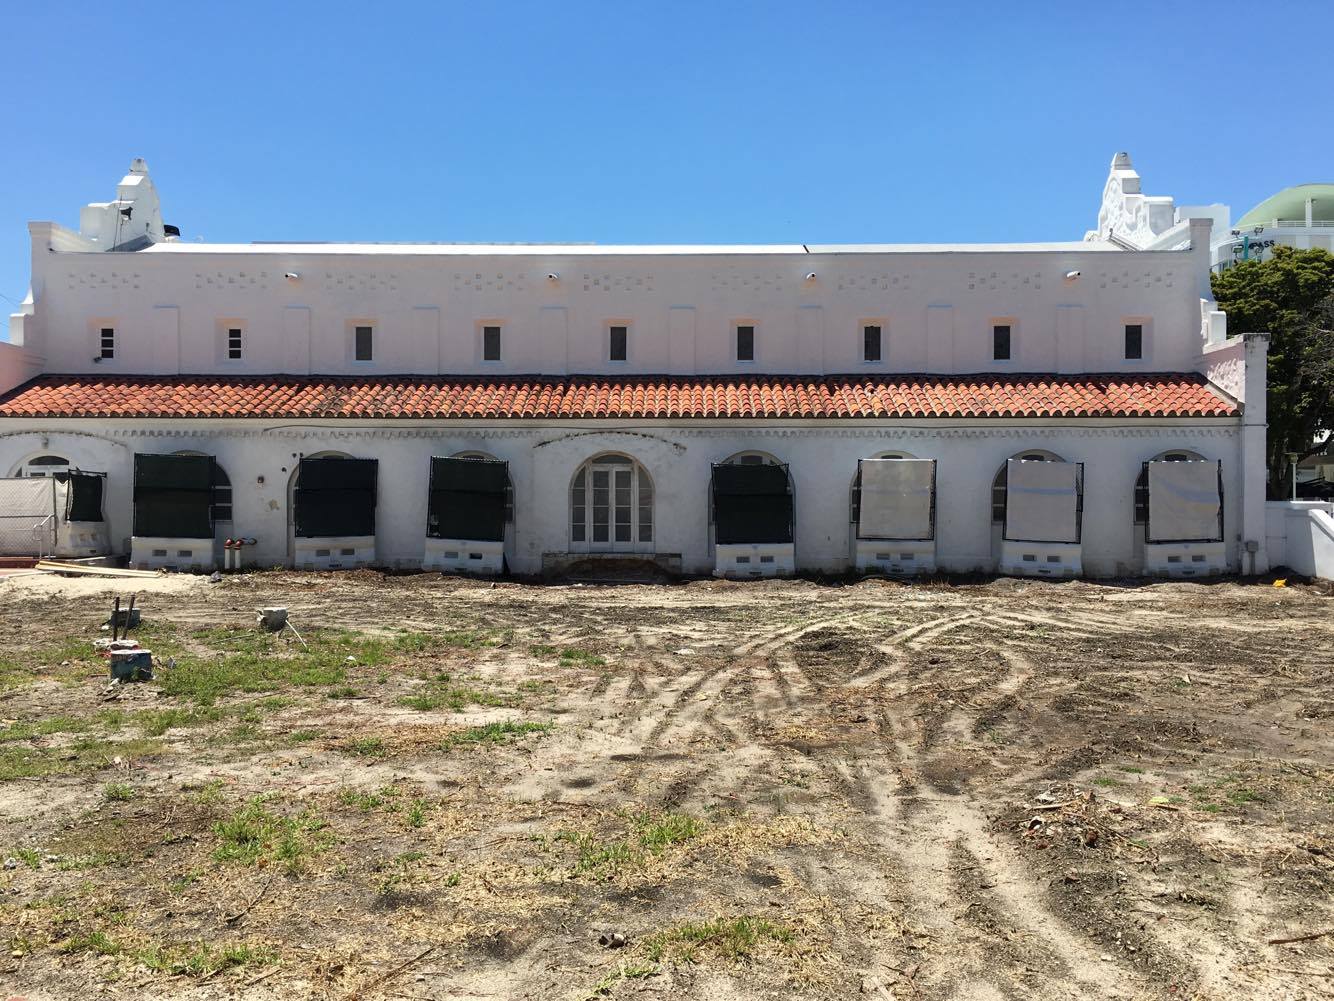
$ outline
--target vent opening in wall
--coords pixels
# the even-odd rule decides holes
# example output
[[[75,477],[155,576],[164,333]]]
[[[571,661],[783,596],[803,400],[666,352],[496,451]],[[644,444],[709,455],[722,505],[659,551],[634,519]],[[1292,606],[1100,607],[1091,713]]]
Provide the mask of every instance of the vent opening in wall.
[[[107,360],[115,359],[115,332],[114,328],[108,327],[104,327],[100,329],[99,346],[99,355],[100,359]]]
[[[1011,326],[1007,324],[993,325],[993,360],[1002,361],[1010,361],[1012,347]]]
[[[242,357],[242,330],[239,328],[228,328],[227,335],[226,351],[228,360],[240,360]]]

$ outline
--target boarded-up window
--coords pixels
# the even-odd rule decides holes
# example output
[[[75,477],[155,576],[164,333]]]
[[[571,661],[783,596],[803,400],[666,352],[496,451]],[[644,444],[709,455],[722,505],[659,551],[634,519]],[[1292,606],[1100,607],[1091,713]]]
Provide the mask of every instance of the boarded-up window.
[[[714,465],[711,485],[715,540],[719,544],[791,543],[793,536],[793,504],[787,466],[775,464],[724,463]]]
[[[377,460],[330,457],[301,459],[294,498],[296,535],[301,538],[368,536],[375,534],[375,522],[378,464]]]
[[[1171,461],[1155,460],[1146,464],[1145,472],[1148,489],[1148,509],[1146,542],[1209,542],[1222,540],[1221,463],[1204,460]]]
[[[212,506],[216,464],[211,456],[135,454],[134,462],[134,535],[138,537],[182,538],[213,538]]]
[[[935,460],[887,459],[859,460],[854,502],[858,539],[884,539],[927,540],[934,538],[934,502]]]
[[[507,515],[508,475],[507,462],[480,458],[435,458],[431,459],[431,471],[428,507],[428,535],[437,538],[483,541],[503,541]]]
[[[1059,543],[1076,543],[1080,541],[1082,513],[1082,463],[1017,460],[1012,459],[1007,462],[1007,501],[1003,538],[1008,541]]]

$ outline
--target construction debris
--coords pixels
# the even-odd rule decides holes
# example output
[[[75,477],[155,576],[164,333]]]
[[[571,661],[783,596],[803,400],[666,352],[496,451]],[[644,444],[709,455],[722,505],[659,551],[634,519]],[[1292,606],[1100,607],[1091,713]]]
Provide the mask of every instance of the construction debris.
[[[163,576],[163,571],[145,571],[103,566],[90,566],[71,562],[52,560],[40,560],[34,567],[36,571],[83,576],[95,576],[133,578],[157,578]]]

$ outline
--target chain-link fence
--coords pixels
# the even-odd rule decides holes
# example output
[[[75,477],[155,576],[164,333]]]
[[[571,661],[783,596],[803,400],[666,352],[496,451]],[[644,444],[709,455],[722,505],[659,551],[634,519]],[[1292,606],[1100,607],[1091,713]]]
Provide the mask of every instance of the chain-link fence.
[[[29,478],[0,478],[0,556],[47,556],[54,550],[57,528],[56,484],[53,479],[41,477]]]

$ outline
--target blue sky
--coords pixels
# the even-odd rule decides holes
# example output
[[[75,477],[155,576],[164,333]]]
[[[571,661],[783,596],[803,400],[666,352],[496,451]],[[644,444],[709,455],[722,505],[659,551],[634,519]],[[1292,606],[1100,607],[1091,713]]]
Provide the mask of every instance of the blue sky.
[[[900,2],[436,3],[21,4],[12,0],[0,13],[6,36],[6,193],[0,201],[0,295],[19,300],[27,288],[30,218],[76,225],[79,205],[108,198],[134,155],[147,157],[166,213],[189,240],[230,241],[293,239],[657,242],[928,242],[1076,239],[1093,224],[1110,157],[1130,150],[1148,191],[1189,203],[1224,201],[1238,214],[1285,185],[1334,178],[1334,122],[1314,58],[1297,57],[1304,40],[1334,36],[1334,4],[1266,2]]]

